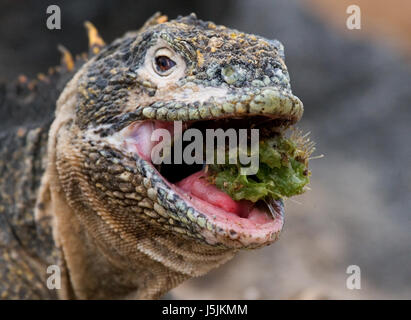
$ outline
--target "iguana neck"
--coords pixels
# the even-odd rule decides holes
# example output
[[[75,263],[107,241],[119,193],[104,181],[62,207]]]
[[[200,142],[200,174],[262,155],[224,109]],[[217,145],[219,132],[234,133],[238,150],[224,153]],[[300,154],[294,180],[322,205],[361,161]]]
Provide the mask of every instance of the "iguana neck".
[[[187,276],[172,271],[155,261],[151,261],[148,257],[141,255],[139,261],[131,261],[92,237],[78,218],[77,214],[62,200],[54,203],[60,207],[56,213],[56,224],[57,240],[61,246],[64,257],[62,269],[68,271],[65,275],[65,281],[66,285],[60,293],[60,298],[68,299],[116,299],[133,298],[144,299],[157,298],[167,291],[187,278]],[[95,212],[84,214],[82,218],[92,220]]]
[[[62,250],[64,258],[63,270],[68,270],[65,281],[67,285],[60,293],[60,298],[93,299],[149,299],[158,298],[185,280],[208,271],[207,265],[211,262],[214,267],[224,263],[233,256],[234,252],[188,242],[162,233],[148,232],[141,232],[137,242],[130,242],[125,239],[120,239],[116,233],[108,231],[103,221],[99,218],[99,214],[92,209],[86,210],[73,210],[68,204],[63,194],[58,195],[58,192],[52,192],[53,208],[55,216],[55,230],[56,240]],[[141,230],[147,230],[153,227],[141,225]],[[122,247],[110,246],[122,242]],[[106,228],[101,238],[101,229]]]
[[[42,175],[46,166],[47,159],[46,155],[49,123],[41,127],[13,127],[2,133],[0,137],[0,225],[0,292],[7,292],[7,297],[1,297],[10,299],[35,298],[47,298],[56,297],[55,292],[50,292],[46,287],[46,270],[48,265],[56,264],[59,259],[52,236],[50,220],[47,216],[38,217],[34,215],[37,193],[39,188]],[[10,264],[14,267],[3,267],[3,263]],[[13,262],[8,261],[8,257]],[[10,288],[6,287],[11,284]]]

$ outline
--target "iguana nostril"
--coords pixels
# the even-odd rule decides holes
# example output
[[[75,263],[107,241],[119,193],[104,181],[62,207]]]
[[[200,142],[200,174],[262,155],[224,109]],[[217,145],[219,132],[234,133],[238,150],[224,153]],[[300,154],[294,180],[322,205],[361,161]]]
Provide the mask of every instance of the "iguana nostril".
[[[223,79],[226,83],[231,85],[244,80],[246,72],[246,71],[239,66],[237,66],[227,65],[221,69],[221,74]]]

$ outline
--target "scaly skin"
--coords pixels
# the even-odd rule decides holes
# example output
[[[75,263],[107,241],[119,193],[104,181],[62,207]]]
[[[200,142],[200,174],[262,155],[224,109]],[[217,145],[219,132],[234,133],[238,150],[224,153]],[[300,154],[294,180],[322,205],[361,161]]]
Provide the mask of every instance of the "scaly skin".
[[[281,43],[199,20],[193,15],[167,22],[163,16],[155,15],[138,32],[131,32],[107,46],[101,41],[92,41],[91,57],[83,66],[78,61],[72,74],[77,71],[58,99],[55,117],[49,132],[47,124],[30,135],[21,133],[24,150],[33,150],[37,155],[18,163],[23,171],[36,164],[36,171],[9,178],[9,173],[2,172],[2,179],[14,180],[13,186],[24,189],[30,187],[31,195],[21,195],[23,199],[31,198],[24,207],[15,205],[18,214],[26,215],[26,219],[34,229],[44,220],[46,238],[40,238],[38,229],[30,238],[40,242],[40,246],[31,253],[31,244],[15,243],[16,249],[3,249],[8,242],[0,238],[4,254],[0,266],[4,272],[0,287],[5,297],[41,298],[50,297],[87,299],[104,298],[157,298],[188,278],[202,275],[231,259],[239,249],[260,247],[271,243],[278,238],[280,231],[262,233],[262,237],[226,229],[194,208],[169,186],[148,161],[118,144],[129,126],[145,120],[182,121],[204,120],[261,115],[280,119],[288,125],[297,122],[303,114],[302,102],[292,94]],[[153,54],[160,48],[166,48],[178,63],[174,73],[167,76],[159,76],[152,67]],[[62,290],[54,291],[45,288],[45,269],[48,264],[57,264],[62,268]],[[38,291],[28,292],[27,287],[33,283],[32,276],[19,280],[12,275],[33,273],[38,279]],[[13,250],[15,268],[24,268],[30,271],[10,271],[10,260],[5,259]],[[8,220],[7,226],[17,227],[12,210],[6,208]],[[33,179],[37,179],[33,186],[22,185],[22,177]],[[47,155],[38,150],[47,141]],[[10,162],[10,157],[1,163],[5,171]],[[3,197],[1,201],[3,209],[11,204]],[[27,257],[27,265],[19,267],[23,255]],[[3,188],[12,182],[1,181]],[[14,195],[15,204],[21,201]],[[38,178],[42,176],[40,189]]]

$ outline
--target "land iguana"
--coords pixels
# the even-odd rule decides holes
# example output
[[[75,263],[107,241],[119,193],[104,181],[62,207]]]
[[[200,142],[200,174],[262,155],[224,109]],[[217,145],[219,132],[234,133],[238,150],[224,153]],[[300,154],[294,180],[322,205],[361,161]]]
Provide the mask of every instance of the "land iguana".
[[[1,131],[0,136],[0,298],[5,299],[66,299],[157,298],[187,279],[203,275],[231,259],[238,250],[266,246],[278,239],[283,225],[283,201],[273,201],[274,216],[267,210],[250,210],[246,216],[228,212],[218,203],[209,203],[203,192],[183,192],[175,183],[193,173],[193,168],[170,165],[160,168],[151,163],[149,155],[153,145],[149,136],[157,127],[171,131],[173,120],[205,128],[218,126],[222,120],[235,128],[237,122],[246,123],[250,128],[264,122],[271,128],[282,130],[297,122],[302,116],[303,106],[300,100],[292,94],[289,76],[284,60],[284,46],[279,42],[200,20],[193,14],[170,21],[164,16],[156,13],[139,31],[127,33],[107,46],[91,23],[86,23],[89,33],[90,51],[74,59],[68,51],[61,46],[63,64],[31,81],[22,75],[15,82],[0,84]],[[61,289],[48,289],[46,269],[55,264],[61,272]]]

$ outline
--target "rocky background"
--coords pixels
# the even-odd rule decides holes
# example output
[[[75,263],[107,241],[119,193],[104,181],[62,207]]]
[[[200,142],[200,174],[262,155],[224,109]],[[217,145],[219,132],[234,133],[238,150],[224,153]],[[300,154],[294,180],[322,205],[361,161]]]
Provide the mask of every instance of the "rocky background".
[[[411,6],[406,0],[389,2],[362,0],[356,2],[362,10],[363,30],[349,31],[345,27],[347,1],[332,2],[321,0],[299,1],[282,0],[192,1],[117,1],[111,0],[89,1],[52,1],[62,9],[62,30],[48,30],[45,23],[48,1],[24,1],[2,0],[0,6],[0,78],[13,79],[22,74],[32,77],[59,63],[57,44],[61,43],[76,54],[87,50],[87,40],[83,25],[84,20],[91,20],[97,27],[107,43],[130,29],[137,29],[154,11],[161,11],[171,17],[195,11],[200,18],[279,40],[284,44],[294,92],[305,104],[305,114],[299,126],[309,132],[317,144],[317,154],[325,154],[324,158],[312,161],[312,191],[287,203],[286,223],[282,238],[272,246],[255,251],[241,253],[229,263],[201,278],[191,280],[172,291],[173,298],[255,299],[314,298],[360,299],[365,298],[411,298],[411,104],[410,35],[411,27],[407,13]],[[361,268],[362,290],[348,290],[346,286],[346,270],[349,265],[357,265]]]

